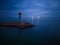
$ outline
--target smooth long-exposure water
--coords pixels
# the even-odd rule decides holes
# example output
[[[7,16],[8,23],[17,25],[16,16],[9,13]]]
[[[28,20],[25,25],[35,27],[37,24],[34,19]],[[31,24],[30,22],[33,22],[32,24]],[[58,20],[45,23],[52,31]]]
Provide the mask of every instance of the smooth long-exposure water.
[[[0,22],[18,22],[19,21],[18,18],[18,13],[21,12],[22,14],[21,21],[23,22],[27,22],[33,24],[31,25],[35,25],[33,27],[24,29],[20,29],[15,27],[1,27],[0,25],[0,45],[60,45],[60,0],[0,0]]]
[[[0,38],[1,44],[2,44],[6,45],[4,44],[9,45],[55,45],[56,43],[56,45],[60,44],[60,27],[59,23],[60,21],[60,17],[56,16],[52,16],[46,17],[37,16],[35,17],[22,17],[21,21],[22,19],[22,22],[28,22],[34,25],[34,27],[24,29],[20,29],[12,27],[0,27]],[[18,19],[16,16],[15,18],[11,17],[9,18],[5,18],[1,20],[0,21],[1,22],[9,22],[9,21],[13,22],[17,22],[18,20]],[[8,19],[8,20],[7,21],[7,19]]]

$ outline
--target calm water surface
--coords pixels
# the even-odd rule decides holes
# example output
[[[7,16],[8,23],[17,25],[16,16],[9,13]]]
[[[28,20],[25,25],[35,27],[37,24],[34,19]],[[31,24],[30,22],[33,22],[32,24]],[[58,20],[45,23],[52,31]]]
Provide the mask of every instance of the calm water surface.
[[[60,44],[60,26],[59,21],[60,23],[60,17],[55,17],[49,16],[51,17],[32,17],[34,18],[28,17],[22,17],[22,21],[24,22],[28,22],[34,25],[34,27],[30,28],[22,29],[22,30],[17,28],[11,27],[0,27],[0,38],[1,44],[6,45],[51,45],[58,44],[56,45]],[[14,17],[16,18],[8,18],[10,19],[6,18],[1,20],[0,22],[10,22],[8,21],[15,22],[13,21],[17,22],[18,20],[18,18]]]

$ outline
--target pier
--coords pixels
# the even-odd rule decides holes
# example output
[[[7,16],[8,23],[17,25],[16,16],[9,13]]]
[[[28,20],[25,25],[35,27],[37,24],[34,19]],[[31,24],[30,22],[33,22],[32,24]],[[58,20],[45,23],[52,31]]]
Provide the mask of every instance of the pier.
[[[21,29],[28,28],[32,27],[33,25],[29,23],[19,22],[21,23],[15,22],[7,22],[3,23],[0,23],[0,27],[17,27]]]
[[[17,27],[21,29],[29,28],[33,26],[32,24],[25,22],[21,22],[21,13],[19,11],[18,16],[19,14],[19,21],[17,22],[0,22],[0,27]]]

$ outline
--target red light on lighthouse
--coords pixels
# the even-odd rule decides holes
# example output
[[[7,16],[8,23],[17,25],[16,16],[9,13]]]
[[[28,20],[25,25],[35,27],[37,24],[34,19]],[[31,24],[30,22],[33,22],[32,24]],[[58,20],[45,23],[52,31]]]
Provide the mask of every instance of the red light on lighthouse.
[[[21,12],[19,12],[18,15],[21,15]]]

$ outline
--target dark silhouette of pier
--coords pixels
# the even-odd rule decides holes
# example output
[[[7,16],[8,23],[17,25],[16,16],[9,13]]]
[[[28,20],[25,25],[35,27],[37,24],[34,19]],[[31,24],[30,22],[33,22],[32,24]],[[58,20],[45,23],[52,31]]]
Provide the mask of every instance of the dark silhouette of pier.
[[[17,22],[2,22],[4,23],[0,23],[0,27],[17,27],[21,29],[32,27],[32,26],[34,26],[29,23],[19,22],[21,23]]]
[[[17,22],[0,22],[0,27],[17,27],[21,29],[32,27],[33,25],[29,23],[25,22],[21,22],[21,14],[22,16],[21,12],[18,13],[19,17],[19,21]]]

